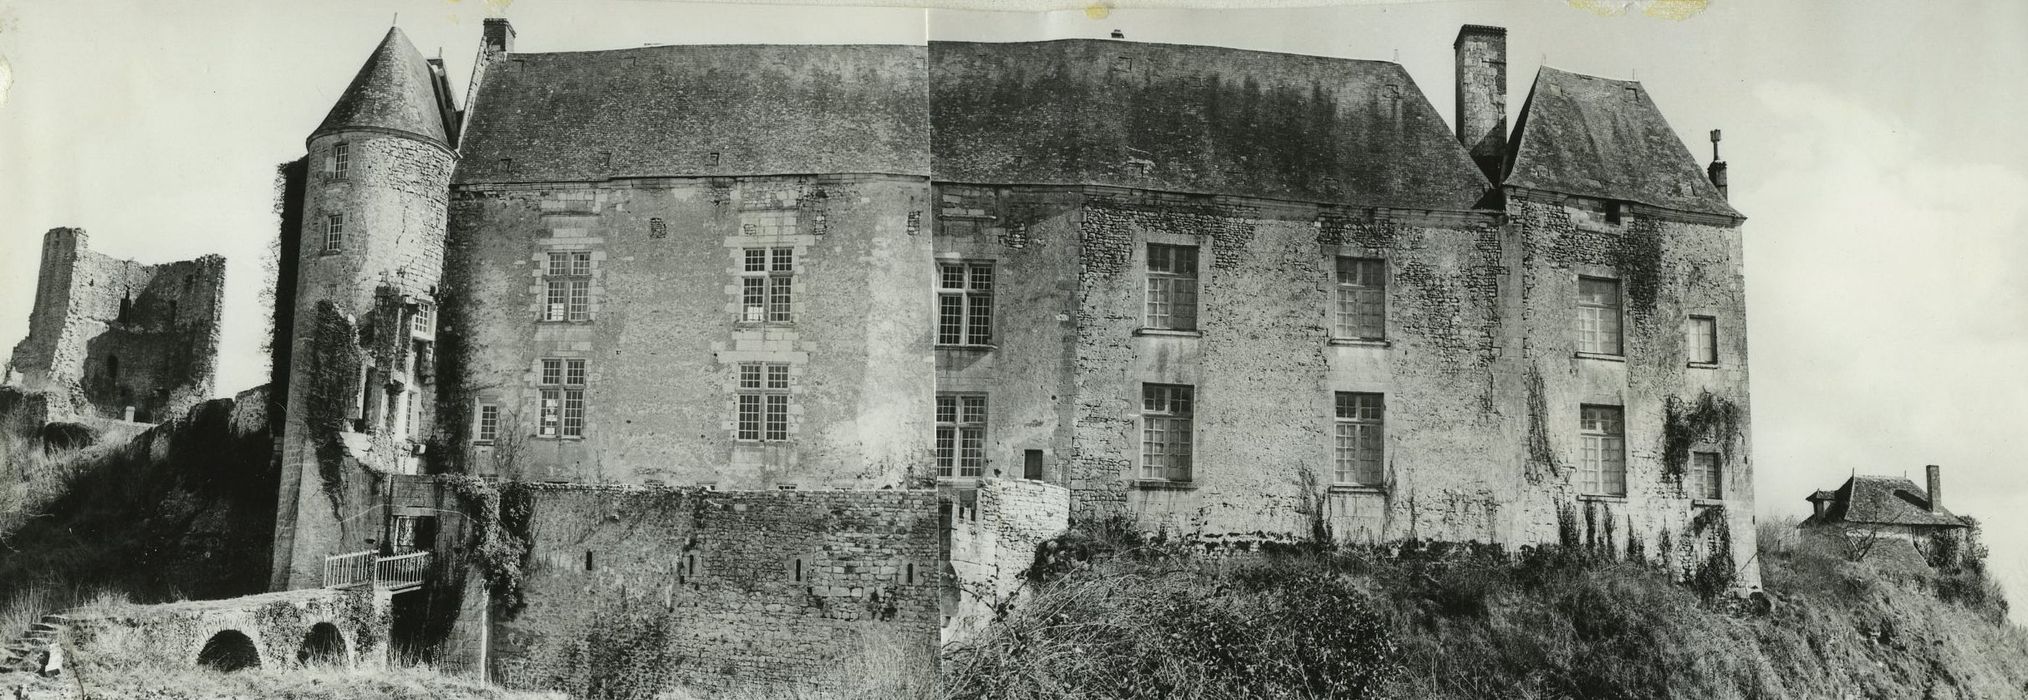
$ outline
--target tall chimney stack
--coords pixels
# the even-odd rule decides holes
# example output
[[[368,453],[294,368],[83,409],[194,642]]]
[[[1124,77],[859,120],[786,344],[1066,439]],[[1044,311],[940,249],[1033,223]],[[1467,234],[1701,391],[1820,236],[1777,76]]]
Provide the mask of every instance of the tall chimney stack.
[[[509,21],[505,18],[487,18],[483,20],[482,53],[494,53],[503,54],[512,53],[514,40],[516,34]]]
[[[1939,513],[1943,511],[1942,498],[1942,488],[1940,478],[1940,465],[1927,465],[1927,488],[1931,513]]]
[[[1459,139],[1491,182],[1499,184],[1507,142],[1506,109],[1506,29],[1499,27],[1464,24],[1454,42],[1456,81],[1456,126]]]
[[[1728,167],[1720,155],[1719,146],[1722,135],[1721,130],[1713,129],[1710,133],[1710,139],[1713,145],[1713,160],[1708,169],[1708,176],[1711,182],[1716,186],[1722,197],[1729,199],[1729,191],[1727,173]]]

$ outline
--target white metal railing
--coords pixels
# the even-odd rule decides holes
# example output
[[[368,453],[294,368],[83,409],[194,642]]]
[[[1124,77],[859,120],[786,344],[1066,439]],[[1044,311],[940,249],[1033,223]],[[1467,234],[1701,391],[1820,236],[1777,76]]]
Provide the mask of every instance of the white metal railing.
[[[363,584],[372,581],[375,574],[376,551],[370,550],[358,552],[327,556],[323,568],[323,588],[335,588]]]
[[[420,551],[412,553],[386,557],[376,558],[374,566],[374,582],[377,587],[395,589],[409,588],[420,586],[426,578],[431,560],[431,551]]]
[[[388,589],[404,589],[418,587],[426,580],[431,562],[431,551],[422,551],[386,557],[378,556],[377,552],[369,550],[326,557],[323,570],[323,588],[336,588],[367,585]]]

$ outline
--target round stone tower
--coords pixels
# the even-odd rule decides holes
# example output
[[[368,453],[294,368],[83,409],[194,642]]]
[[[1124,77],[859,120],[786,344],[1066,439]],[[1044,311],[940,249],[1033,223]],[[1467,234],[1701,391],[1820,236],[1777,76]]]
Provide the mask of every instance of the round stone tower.
[[[440,63],[423,59],[399,29],[391,29],[309,139],[299,245],[285,423],[281,440],[282,474],[272,586],[278,590],[317,586],[325,556],[375,548],[384,538],[386,514],[374,510],[386,475],[416,472],[432,410],[428,399],[434,348],[434,294],[440,279],[449,182],[455,163],[456,113]]]

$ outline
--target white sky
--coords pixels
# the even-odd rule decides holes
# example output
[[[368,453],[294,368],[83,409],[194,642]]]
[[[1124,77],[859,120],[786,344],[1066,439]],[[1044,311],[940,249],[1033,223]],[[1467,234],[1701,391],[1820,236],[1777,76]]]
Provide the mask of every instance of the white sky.
[[[394,18],[426,56],[441,50],[461,96],[484,16],[506,14],[519,30],[518,50],[538,52],[684,43],[920,43],[923,39],[992,40],[1103,36],[1117,27],[1135,41],[1203,44],[1400,62],[1445,119],[1451,118],[1452,40],[1461,22],[1509,27],[1509,106],[1518,111],[1538,65],[1643,82],[1700,161],[1709,157],[1708,129],[1723,128],[1734,204],[1745,213],[1756,481],[1761,513],[1803,514],[1809,491],[1837,486],[1851,472],[1921,476],[1924,463],[1944,464],[1948,507],[1982,518],[2016,608],[2028,608],[2028,471],[2019,468],[2028,375],[2028,138],[2016,123],[2027,106],[2028,3],[1953,4],[1947,13],[1914,2],[1721,2],[1684,20],[1650,16],[1626,0],[1385,3],[1333,8],[1238,11],[1127,10],[1041,14],[546,0],[171,3],[158,0],[0,0],[0,352],[25,335],[42,231],[55,226],[84,226],[98,251],[151,263],[219,252],[228,258],[227,316],[219,390],[224,395],[265,381],[258,293],[266,244],[274,235],[273,166],[302,154],[304,141]]]

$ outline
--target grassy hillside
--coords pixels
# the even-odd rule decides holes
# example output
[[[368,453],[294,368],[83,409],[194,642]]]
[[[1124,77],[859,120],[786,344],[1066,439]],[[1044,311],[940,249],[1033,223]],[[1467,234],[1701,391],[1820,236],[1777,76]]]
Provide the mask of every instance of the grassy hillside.
[[[1182,545],[1140,542],[1117,528],[1084,528],[1060,541],[1058,551],[1090,555],[1048,558],[1031,592],[982,636],[946,649],[942,692],[949,698],[1983,698],[2028,697],[2028,631],[2006,624],[2006,605],[1984,572],[1975,545],[1937,569],[1906,551],[1881,546],[1858,561],[1833,543],[1800,543],[1787,524],[1764,531],[1760,558],[1772,610],[1746,604],[1722,591],[1698,592],[1651,568],[1557,549],[1510,553],[1491,548],[1415,544],[1339,551],[1299,550],[1249,557],[1210,557]]]

